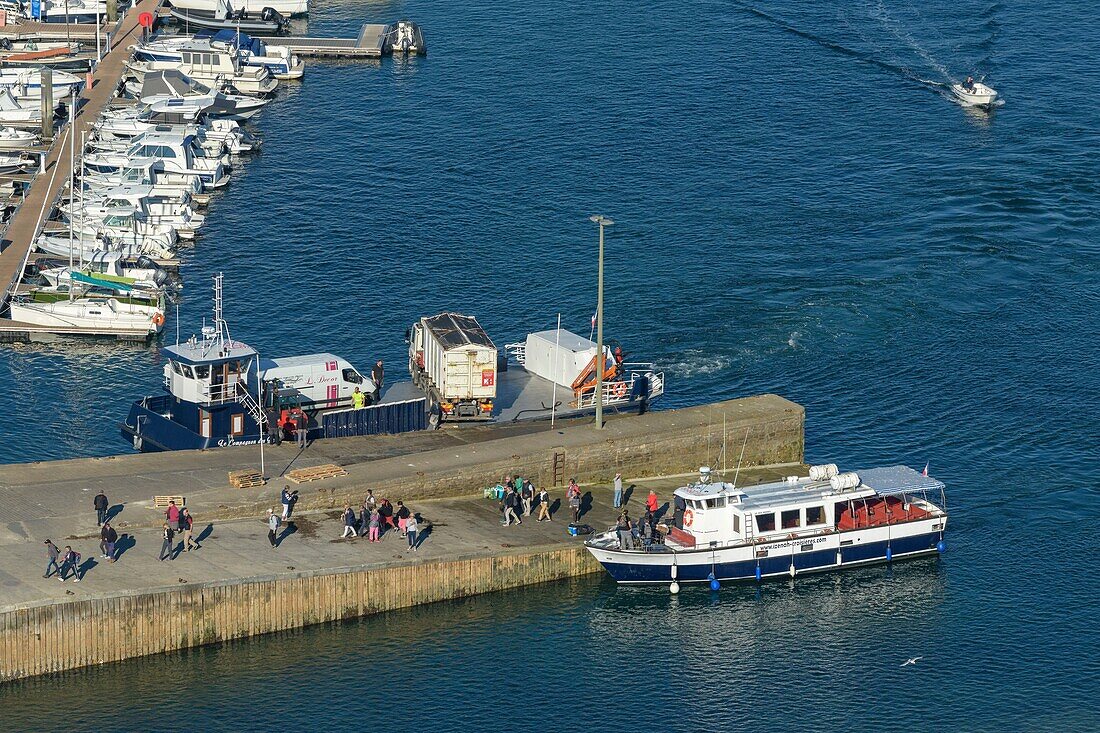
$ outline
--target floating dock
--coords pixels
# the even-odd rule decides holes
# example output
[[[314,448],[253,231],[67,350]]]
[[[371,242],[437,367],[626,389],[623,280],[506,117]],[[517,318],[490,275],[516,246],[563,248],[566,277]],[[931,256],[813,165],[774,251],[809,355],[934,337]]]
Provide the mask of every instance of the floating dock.
[[[570,513],[561,488],[573,476],[582,484],[582,522],[603,530],[615,520],[610,483],[616,471],[623,474],[629,513],[636,518],[651,486],[664,504],[700,465],[736,464],[743,450],[740,484],[801,472],[804,409],[780,397],[769,395],[612,420],[600,431],[584,420],[548,430],[545,425],[525,424],[322,441],[301,452],[290,443],[266,448],[266,485],[231,488],[229,472],[258,468],[259,448],[251,446],[0,466],[0,584],[0,681],[8,681],[323,623],[394,609],[530,585],[601,571],[578,538],[566,533]],[[378,498],[400,499],[421,517],[422,544],[414,554],[394,532],[373,546],[365,538],[340,542],[339,512],[346,501],[357,507],[369,486]],[[483,490],[507,475],[521,475],[548,489],[554,521],[502,527],[496,500],[483,499]],[[157,499],[180,498],[195,518],[195,535],[202,548],[168,563],[157,560],[163,511]],[[42,578],[45,538],[82,553],[86,573],[80,585]],[[108,497],[122,555],[113,565],[98,557],[98,532],[88,498],[102,488]],[[288,483],[301,497],[276,549],[269,548],[263,518]],[[347,473],[294,486],[283,478],[295,469],[320,467],[337,464]]]
[[[402,52],[394,48],[395,24],[366,24],[362,28],[357,38],[333,38],[290,36],[264,37],[264,41],[288,47],[292,52],[304,57],[323,58],[372,59]],[[422,56],[426,48],[419,26],[413,25],[415,38],[418,40],[417,51],[411,52]]]

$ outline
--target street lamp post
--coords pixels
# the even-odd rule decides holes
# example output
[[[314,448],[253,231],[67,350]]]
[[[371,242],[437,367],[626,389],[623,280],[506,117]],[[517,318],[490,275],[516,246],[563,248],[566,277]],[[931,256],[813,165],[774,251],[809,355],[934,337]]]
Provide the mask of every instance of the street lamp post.
[[[594,215],[589,217],[591,221],[598,224],[599,228],[598,282],[597,303],[597,354],[596,358],[597,370],[597,378],[595,392],[595,422],[597,430],[603,428],[603,380],[605,369],[605,359],[603,341],[603,309],[604,231],[605,227],[614,224],[613,220],[602,215]]]

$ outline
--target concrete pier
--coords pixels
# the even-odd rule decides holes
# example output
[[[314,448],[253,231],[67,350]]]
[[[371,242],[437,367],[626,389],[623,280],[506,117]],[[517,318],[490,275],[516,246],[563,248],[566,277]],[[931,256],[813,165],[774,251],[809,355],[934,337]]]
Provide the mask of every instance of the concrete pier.
[[[614,419],[602,432],[583,422],[550,430],[546,423],[320,441],[301,453],[288,444],[266,451],[269,485],[252,489],[230,489],[227,471],[254,467],[260,448],[248,446],[203,452],[138,455],[0,467],[0,680],[10,680],[547,581],[600,570],[577,539],[564,532],[569,517],[560,484],[574,476],[584,485],[583,521],[601,529],[613,523],[609,481],[620,470],[630,490],[628,506],[636,517],[651,485],[663,504],[687,477],[674,477],[706,464],[733,468],[744,444],[743,481],[787,475],[803,458],[803,409],[779,397],[768,395],[716,404]],[[342,540],[339,514],[344,502],[360,503],[368,487],[379,497],[403,501],[420,516],[426,535],[415,554],[395,534],[374,545],[364,539]],[[517,472],[550,489],[556,521],[502,527],[496,502],[482,498],[481,489]],[[300,485],[302,500],[275,550],[267,544],[264,509],[277,505],[284,470],[335,461],[349,475]],[[152,508],[152,495],[185,495],[201,549],[159,562],[161,511]],[[86,575],[80,584],[45,578],[44,538],[82,553]],[[107,493],[121,538],[118,562],[100,559],[92,498],[101,487]]]

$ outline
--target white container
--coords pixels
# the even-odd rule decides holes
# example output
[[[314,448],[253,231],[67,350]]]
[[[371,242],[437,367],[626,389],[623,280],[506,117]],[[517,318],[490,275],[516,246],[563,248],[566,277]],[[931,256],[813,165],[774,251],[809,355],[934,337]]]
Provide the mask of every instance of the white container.
[[[571,388],[575,380],[590,363],[597,353],[597,343],[564,329],[553,329],[544,331],[528,334],[525,346],[525,361],[524,368],[530,373],[556,383],[567,388]],[[605,345],[605,358],[610,363],[613,357],[610,348]]]

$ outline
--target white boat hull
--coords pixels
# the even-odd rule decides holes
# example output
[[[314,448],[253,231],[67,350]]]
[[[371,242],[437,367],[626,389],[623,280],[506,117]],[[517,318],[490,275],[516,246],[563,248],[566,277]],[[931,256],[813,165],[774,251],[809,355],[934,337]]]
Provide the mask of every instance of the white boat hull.
[[[235,0],[232,4],[233,10],[243,10],[258,14],[266,7],[270,7],[285,16],[307,15],[309,11],[309,0]],[[217,8],[217,0],[173,0],[172,5],[178,9],[196,10],[214,12]]]
[[[13,300],[10,305],[11,320],[47,327],[84,332],[90,334],[129,334],[149,336],[159,333],[163,326],[164,317],[162,312],[147,313],[141,306],[134,306],[111,299],[96,298],[50,303],[39,303]]]
[[[990,87],[980,83],[974,83],[972,90],[968,90],[961,84],[953,84],[951,88],[954,95],[964,103],[975,106],[989,106],[995,103],[998,97],[998,93]]]

